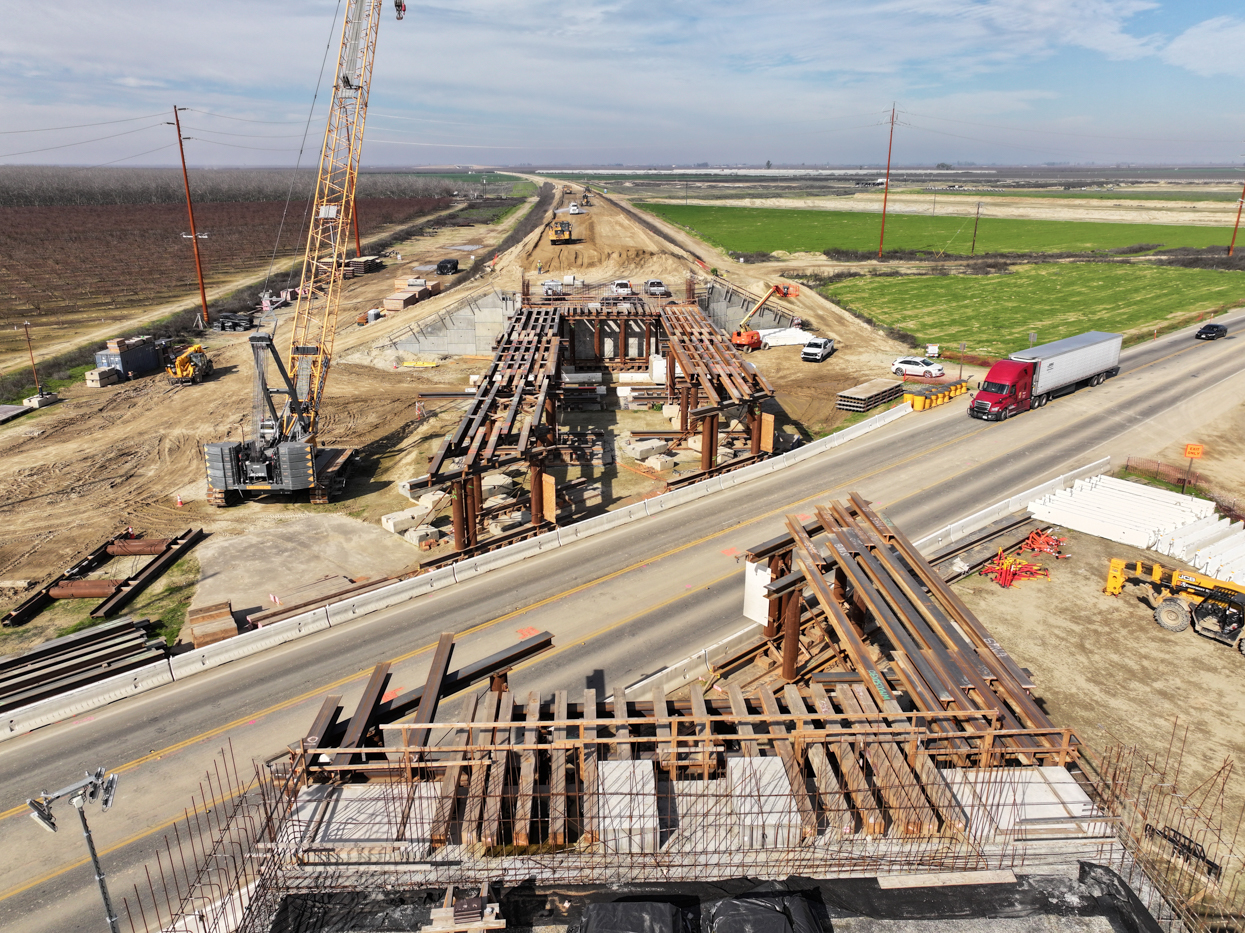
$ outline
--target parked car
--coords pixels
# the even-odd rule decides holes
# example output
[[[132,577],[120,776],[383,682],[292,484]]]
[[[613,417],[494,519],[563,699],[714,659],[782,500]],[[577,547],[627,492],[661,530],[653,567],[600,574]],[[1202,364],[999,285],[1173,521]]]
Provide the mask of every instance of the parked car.
[[[811,362],[821,362],[828,358],[834,351],[834,340],[830,338],[812,338],[803,347],[800,360]]]
[[[644,291],[646,295],[657,297],[667,297],[671,296],[671,291],[660,279],[650,279],[645,282]]]
[[[1227,332],[1227,327],[1221,324],[1209,323],[1202,326],[1195,334],[1195,339],[1204,339],[1211,340],[1220,338],[1226,336]]]
[[[944,368],[941,364],[924,357],[904,357],[893,361],[891,368],[894,373],[901,376],[908,375],[930,377],[940,377],[944,375]]]
[[[442,259],[437,263],[436,272],[440,275],[445,275],[456,274],[459,270],[459,261],[456,259]]]
[[[612,283],[612,291],[615,296],[633,296],[635,293],[629,281],[630,280],[617,280]]]

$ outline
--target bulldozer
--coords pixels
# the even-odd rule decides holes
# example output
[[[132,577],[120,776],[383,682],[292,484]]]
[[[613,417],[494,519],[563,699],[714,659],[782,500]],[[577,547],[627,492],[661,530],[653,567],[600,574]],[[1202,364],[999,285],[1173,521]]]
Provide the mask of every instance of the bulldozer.
[[[758,349],[767,350],[770,346],[763,341],[758,331],[748,329],[749,322],[761,309],[771,296],[777,295],[785,298],[798,297],[800,289],[799,285],[793,284],[772,285],[765,294],[751,309],[745,316],[730,337],[732,345],[746,354]]]
[[[550,242],[553,245],[565,245],[573,243],[573,230],[571,222],[563,220],[557,220],[550,224],[551,229]]]
[[[1152,607],[1156,623],[1167,631],[1182,632],[1191,626],[1198,634],[1230,646],[1234,645],[1245,655],[1245,642],[1241,639],[1245,630],[1245,585],[1220,580],[1190,571],[1170,569],[1156,563],[1111,559],[1104,593],[1118,596],[1127,588]]]
[[[189,347],[172,361],[166,368],[170,383],[177,385],[192,384],[199,384],[213,373],[213,364],[201,344],[196,344]]]

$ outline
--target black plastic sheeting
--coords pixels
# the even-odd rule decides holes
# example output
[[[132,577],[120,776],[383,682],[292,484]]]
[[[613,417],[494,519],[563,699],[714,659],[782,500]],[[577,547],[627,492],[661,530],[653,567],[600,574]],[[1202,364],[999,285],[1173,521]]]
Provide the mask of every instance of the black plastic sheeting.
[[[836,918],[865,917],[881,920],[933,920],[1089,916],[1107,917],[1128,933],[1162,933],[1160,927],[1128,885],[1111,868],[1081,861],[1079,879],[1053,875],[1020,875],[1014,883],[882,890],[874,877],[821,880],[793,876],[782,882],[743,878],[710,883],[540,886],[532,880],[493,891],[509,928],[548,924],[567,925],[569,933],[832,933]],[[417,929],[430,920],[430,910],[444,899],[444,888],[387,894],[354,892],[290,895],[284,899],[270,933],[344,933],[348,931],[403,931]]]
[[[759,891],[745,896],[715,901],[703,906],[702,925],[703,933],[822,933],[822,925],[814,914],[810,903],[803,896]]]
[[[673,904],[660,902],[616,902],[590,904],[584,913],[582,933],[687,933],[683,912]]]

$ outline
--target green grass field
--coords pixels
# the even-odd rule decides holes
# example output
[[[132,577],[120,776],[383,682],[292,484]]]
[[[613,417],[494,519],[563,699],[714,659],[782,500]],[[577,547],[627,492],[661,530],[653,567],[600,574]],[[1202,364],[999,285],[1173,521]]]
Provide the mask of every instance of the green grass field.
[[[1204,191],[1190,190],[1174,191],[1136,190],[1122,188],[1113,190],[1067,190],[1057,189],[991,191],[987,192],[937,190],[938,197],[971,197],[981,200],[1004,197],[1050,198],[1061,199],[1090,199],[1120,201],[1156,200],[1169,201],[1203,202],[1208,201],[1235,202],[1240,196],[1239,191]],[[919,189],[902,189],[906,193],[920,193],[934,195],[932,189],[923,188]]]
[[[823,294],[840,304],[844,303],[879,323],[903,329],[924,341],[955,350],[962,340],[971,354],[999,357],[1029,347],[1028,334],[1035,331],[1041,344],[1093,329],[1139,335],[1155,328],[1170,329],[1195,321],[1200,313],[1245,303],[1245,273],[1168,267],[1143,264],[1114,265],[1085,263],[1017,266],[1011,274],[980,276],[859,277],[824,286]]]
[[[820,252],[827,249],[877,250],[881,221],[880,213],[771,208],[713,207],[641,202],[636,205],[686,229],[722,249],[734,252]],[[1147,243],[1173,247],[1227,246],[1232,231],[1227,228],[1191,226],[1001,219],[989,217],[984,211],[977,232],[976,253],[1006,252],[1079,252],[1117,248]],[[901,214],[887,216],[886,243],[887,250],[944,250],[951,254],[969,254],[972,240],[973,218]]]

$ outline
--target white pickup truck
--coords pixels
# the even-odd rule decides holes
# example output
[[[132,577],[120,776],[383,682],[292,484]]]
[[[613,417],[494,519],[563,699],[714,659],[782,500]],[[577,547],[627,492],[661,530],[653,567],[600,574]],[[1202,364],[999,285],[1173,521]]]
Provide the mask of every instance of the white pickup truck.
[[[821,362],[828,358],[834,352],[834,339],[815,337],[806,342],[801,352],[800,360],[810,362]]]

